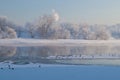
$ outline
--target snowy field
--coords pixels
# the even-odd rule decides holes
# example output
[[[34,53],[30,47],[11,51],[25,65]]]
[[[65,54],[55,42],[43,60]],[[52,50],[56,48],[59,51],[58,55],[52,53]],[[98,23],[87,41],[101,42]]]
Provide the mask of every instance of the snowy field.
[[[102,45],[119,45],[120,41],[120,40],[81,40],[67,39],[59,39],[53,40],[55,39],[51,40],[48,40],[44,39],[46,40],[42,39],[43,40],[39,39],[0,39],[0,46],[80,46],[84,44],[85,45],[92,45],[90,46],[95,45],[95,46],[99,45],[97,46]]]

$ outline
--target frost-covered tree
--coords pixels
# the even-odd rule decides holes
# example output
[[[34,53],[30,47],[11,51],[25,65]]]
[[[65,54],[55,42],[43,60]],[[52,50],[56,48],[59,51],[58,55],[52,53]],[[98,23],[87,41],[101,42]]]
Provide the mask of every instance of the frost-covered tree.
[[[49,31],[52,25],[55,21],[55,19],[53,15],[45,15],[40,17],[39,18],[39,19],[34,22],[30,23],[27,24],[26,27],[29,32],[30,33],[32,38],[38,38],[43,39],[47,39],[49,34]]]
[[[65,30],[69,31],[69,36],[68,34],[69,39],[78,39],[79,27],[77,24],[69,23],[65,22],[67,23],[64,22],[59,24],[61,25],[59,26],[61,26],[63,30]]]
[[[81,25],[79,26],[78,39],[83,39],[88,40],[89,38],[90,33],[89,26],[86,24]]]
[[[9,21],[6,17],[0,17],[0,39],[11,38],[16,38],[17,36],[15,30],[10,27],[12,27],[12,23],[10,22]]]
[[[25,31],[20,33],[25,33],[25,34],[21,36],[24,36],[26,34],[30,34],[27,36],[30,36],[30,38],[47,39],[76,39],[91,40],[106,40],[111,38],[109,31],[109,28],[106,26],[104,26],[104,28],[98,25],[94,25],[82,24],[76,24],[64,22],[57,22],[59,19],[59,15],[54,11],[53,10],[53,14],[49,15],[44,15],[40,17],[36,21],[29,23],[27,23],[24,29],[24,30]]]
[[[27,23],[25,26],[25,28],[27,32],[25,32],[29,34],[31,38],[35,38],[35,33],[34,35],[35,29],[35,28],[34,24],[30,23]]]
[[[53,35],[52,36],[53,39],[70,39],[70,31],[66,29],[62,28],[64,27],[58,26],[58,28],[54,28],[54,32],[55,31]]]
[[[54,26],[56,26],[58,19],[59,21],[59,16],[54,10],[53,14],[49,15],[45,15],[38,18],[40,19],[38,19],[34,22],[26,24],[26,27],[31,36],[31,38],[47,39],[52,39],[50,38],[54,39],[53,36],[54,35],[56,31],[55,32],[56,28],[57,27],[54,27],[54,30],[53,27]]]
[[[107,40],[111,38],[110,34],[106,27],[107,26],[95,25],[94,27],[89,25],[80,25],[79,31],[78,34],[78,38],[77,36],[78,39],[91,40]]]
[[[100,26],[96,29],[95,34],[95,39],[98,40],[107,40],[111,38],[109,37],[111,37],[109,32],[104,26]]]

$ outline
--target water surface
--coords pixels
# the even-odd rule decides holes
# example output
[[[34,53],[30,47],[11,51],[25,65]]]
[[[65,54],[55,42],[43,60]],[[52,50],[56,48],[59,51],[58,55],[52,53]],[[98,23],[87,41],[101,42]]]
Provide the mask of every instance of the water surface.
[[[87,66],[89,65],[85,66],[81,65],[82,66],[72,66],[68,65],[70,66],[58,66],[46,67],[42,66],[41,68],[16,68],[13,70],[6,69],[2,70],[0,70],[0,79],[3,80],[17,80],[15,79],[20,80],[120,80],[120,67],[110,66]]]

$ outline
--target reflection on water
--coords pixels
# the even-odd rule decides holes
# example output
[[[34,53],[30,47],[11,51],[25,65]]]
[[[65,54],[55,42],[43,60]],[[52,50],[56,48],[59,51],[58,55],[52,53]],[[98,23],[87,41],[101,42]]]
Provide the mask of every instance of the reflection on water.
[[[0,47],[0,61],[7,59],[14,56],[16,53],[16,47]]]
[[[48,57],[52,56],[56,57],[56,60],[58,56],[63,56],[65,60],[66,57],[75,55],[78,56],[79,54],[79,57],[83,58],[85,57],[80,57],[84,55],[85,56],[92,56],[96,55],[103,56],[107,55],[108,56],[117,56],[119,59],[120,55],[120,46],[109,46],[111,45],[105,46],[101,46],[93,45],[95,46],[91,45],[92,46],[84,45],[86,46],[81,45],[83,46],[48,46],[32,47],[0,47],[0,61],[12,60],[13,62],[17,64],[18,63],[26,64],[30,62],[39,63],[55,63],[55,60],[54,60],[50,58],[48,60]]]

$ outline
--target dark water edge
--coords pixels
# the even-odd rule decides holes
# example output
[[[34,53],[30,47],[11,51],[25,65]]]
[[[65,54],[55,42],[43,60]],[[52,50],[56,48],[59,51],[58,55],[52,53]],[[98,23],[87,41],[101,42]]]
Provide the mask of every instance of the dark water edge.
[[[13,70],[7,69],[0,70],[0,80],[120,80],[120,65],[119,67],[113,66],[108,66],[92,65],[70,65],[64,66],[66,65],[61,66],[63,65],[57,65],[59,66],[53,65],[52,66],[46,65],[48,66],[43,66],[40,68],[36,67],[32,68],[34,67],[25,67],[23,68],[17,67]]]

